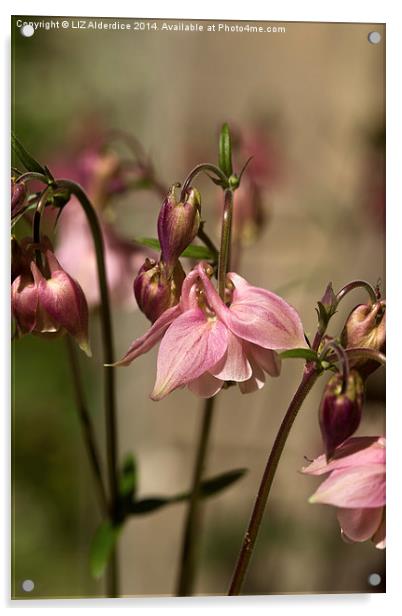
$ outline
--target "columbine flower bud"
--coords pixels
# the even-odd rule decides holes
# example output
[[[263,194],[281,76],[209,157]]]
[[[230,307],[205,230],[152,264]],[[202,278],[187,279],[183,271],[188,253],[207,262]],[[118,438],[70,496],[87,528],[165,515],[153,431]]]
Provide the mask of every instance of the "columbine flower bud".
[[[82,349],[89,355],[91,354],[88,341],[88,308],[84,293],[78,283],[65,272],[58,262],[52,251],[47,249],[45,253],[47,269],[51,272],[49,278],[45,278],[34,261],[32,260],[29,268],[25,268],[14,280],[11,291],[12,312],[15,319],[18,333],[22,335],[30,333],[47,336],[57,336],[67,332],[75,338]]]
[[[200,194],[195,188],[189,188],[186,194],[186,198],[184,202],[177,202],[175,194],[176,185],[173,185],[170,190],[161,208],[158,219],[158,235],[161,248],[161,259],[170,269],[174,266],[181,254],[193,240],[197,234],[200,223]]]
[[[364,387],[362,379],[357,371],[351,370],[345,390],[342,394],[343,382],[343,375],[339,373],[332,376],[325,388],[319,411],[319,421],[325,448],[327,459],[332,456],[336,447],[338,446],[355,432],[360,424],[364,397]]]
[[[346,348],[366,348],[381,352],[385,352],[386,336],[386,323],[385,312],[386,304],[385,300],[380,300],[373,304],[363,304],[356,307],[350,314],[347,320],[341,337],[342,345]],[[352,366],[358,369],[362,375],[367,376],[378,367],[378,363],[374,361],[365,359],[353,360]]]
[[[318,308],[316,310],[318,315],[319,325],[319,329],[321,333],[325,331],[332,316],[335,314],[337,306],[337,301],[336,296],[333,290],[331,281],[327,286],[327,287],[323,296],[317,303]]]
[[[140,269],[138,274],[134,282],[134,292],[139,308],[153,324],[164,311],[178,303],[185,274],[179,261],[175,264],[172,274],[168,276],[168,273],[163,262],[156,262],[147,258],[144,264]]]
[[[26,185],[22,182],[16,183],[12,177],[11,182],[11,213],[12,219],[20,213],[24,206],[27,194]]]

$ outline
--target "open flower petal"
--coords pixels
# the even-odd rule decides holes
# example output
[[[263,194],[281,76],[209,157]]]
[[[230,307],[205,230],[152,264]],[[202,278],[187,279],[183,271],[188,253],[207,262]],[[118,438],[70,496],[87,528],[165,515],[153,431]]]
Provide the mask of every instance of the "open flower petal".
[[[174,306],[163,313],[143,336],[135,340],[130,346],[127,352],[120,360],[113,364],[113,366],[128,366],[134,359],[147,352],[157,344],[162,338],[168,328],[171,324],[181,313],[179,306]]]
[[[386,545],[386,526],[385,509],[384,507],[382,521],[379,527],[373,536],[372,539],[377,549],[385,549]]]
[[[386,453],[384,437],[356,437],[350,438],[341,445],[337,447],[331,461],[327,463],[326,456],[322,455],[318,457],[310,464],[302,469],[302,472],[311,475],[319,475],[328,473],[334,470],[356,466],[362,466],[366,464],[385,464]]]
[[[238,336],[261,347],[274,350],[287,349],[306,346],[302,324],[297,311],[281,298],[275,294],[266,290],[249,285],[245,280],[236,274],[232,273],[227,275],[235,286],[232,303],[229,310],[230,316],[227,322],[232,332]]]
[[[377,464],[353,467],[346,469],[341,469],[333,471],[327,479],[321,484],[317,490],[309,500],[313,503],[323,503],[346,508],[367,508],[380,507],[385,504],[385,465]]]
[[[260,366],[266,372],[273,377],[277,377],[280,375],[281,365],[281,359],[276,352],[259,346],[249,342],[244,342],[243,344],[247,352],[248,356],[253,358],[254,362]]]
[[[222,380],[241,382],[248,380],[252,374],[252,369],[247,357],[241,341],[228,330],[228,343],[227,350],[223,358],[210,371],[213,375]]]
[[[251,393],[260,389],[264,386],[265,382],[265,376],[264,372],[260,366],[253,360],[251,360],[252,374],[250,378],[246,381],[239,383],[240,392],[244,394]]]
[[[228,334],[227,329],[220,321],[207,318],[201,309],[193,309],[185,312],[174,321],[167,331],[161,342],[158,357],[156,383],[150,398],[154,400],[159,400],[175,389],[192,381],[211,369],[222,358],[226,351],[228,343]]]
[[[196,395],[202,398],[208,398],[213,396],[217,394],[221,389],[224,381],[217,378],[208,372],[207,372],[202,375],[196,379],[188,383],[188,388]]]
[[[383,514],[383,507],[379,507],[377,508],[360,508],[354,509],[344,508],[340,508],[337,513],[339,523],[345,538],[353,542],[363,542],[371,539],[376,532],[380,527]]]

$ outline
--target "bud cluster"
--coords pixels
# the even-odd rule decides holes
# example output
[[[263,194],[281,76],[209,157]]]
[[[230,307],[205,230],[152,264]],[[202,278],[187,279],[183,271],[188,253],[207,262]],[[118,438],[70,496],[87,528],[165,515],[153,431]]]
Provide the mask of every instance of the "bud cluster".
[[[85,296],[80,286],[61,266],[54,254],[49,240],[45,237],[39,245],[34,243],[28,237],[19,244],[13,237],[12,244],[12,271],[11,304],[17,332],[19,336],[30,333],[45,336],[60,336],[67,332],[74,337],[81,348],[89,355],[91,354],[88,339],[88,308]],[[41,256],[41,267],[36,263],[34,257],[38,252]]]
[[[162,205],[158,219],[158,236],[161,249],[161,255],[158,262],[147,258],[140,270],[134,282],[134,293],[139,307],[152,323],[166,310],[178,303],[185,274],[179,260],[180,255],[191,243],[198,233],[200,222],[200,193],[194,188],[190,188],[186,191],[184,201],[177,201],[175,192],[178,185],[173,185]]]
[[[325,388],[319,410],[319,422],[326,453],[327,459],[331,458],[336,448],[356,432],[361,420],[364,398],[365,380],[380,364],[375,359],[375,354],[368,355],[366,351],[381,353],[385,351],[386,336],[385,315],[386,300],[378,299],[375,303],[361,304],[354,308],[347,319],[340,338],[340,344],[332,339],[324,345],[324,348],[333,347],[343,364],[343,370],[332,376]],[[336,308],[336,299],[330,284],[323,298],[319,304],[319,314],[320,322],[325,326]],[[353,352],[348,355],[348,351]]]

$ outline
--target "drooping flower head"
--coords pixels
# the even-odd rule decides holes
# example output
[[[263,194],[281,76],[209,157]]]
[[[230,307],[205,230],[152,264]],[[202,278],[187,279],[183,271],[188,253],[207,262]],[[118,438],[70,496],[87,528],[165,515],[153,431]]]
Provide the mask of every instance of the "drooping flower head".
[[[384,437],[354,437],[347,440],[336,449],[331,461],[327,462],[325,455],[321,455],[306,467],[302,469],[303,473],[319,476],[325,474],[330,474],[309,499],[310,503],[321,503],[335,506],[338,510],[337,515],[343,538],[349,542],[362,542],[371,539],[377,548],[381,549],[385,548],[385,493],[386,479],[385,472],[386,442]]]
[[[67,332],[74,337],[81,348],[90,356],[90,351],[88,339],[88,308],[85,296],[80,286],[61,266],[50,248],[50,243],[46,238],[40,246],[26,241],[20,249],[19,271],[12,283],[11,294],[12,313],[15,319],[18,334],[22,335],[31,333],[44,336],[58,336]],[[34,261],[33,256],[35,250],[43,251],[44,265],[43,273]]]
[[[298,312],[281,298],[273,293],[251,285],[243,278],[234,273],[227,274],[229,297],[227,303],[222,301],[210,279],[213,270],[207,263],[201,262],[187,276],[183,284],[179,304],[163,312],[146,334],[133,342],[126,354],[116,365],[127,365],[161,341],[158,355],[156,383],[150,398],[159,400],[176,389],[187,385],[192,392],[202,397],[211,397],[218,392],[226,381],[239,383],[240,390],[245,394],[264,387],[265,373],[278,377],[280,370],[280,361],[277,350],[305,346],[303,328]]]

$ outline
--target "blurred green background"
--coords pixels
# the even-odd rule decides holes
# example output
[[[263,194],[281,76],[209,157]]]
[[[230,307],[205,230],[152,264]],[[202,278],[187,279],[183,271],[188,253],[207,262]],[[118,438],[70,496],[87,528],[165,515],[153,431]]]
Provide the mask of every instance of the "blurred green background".
[[[385,27],[377,24],[288,23],[284,34],[239,34],[62,30],[38,30],[32,38],[22,37],[13,20],[12,33],[13,126],[20,139],[36,157],[47,165],[68,150],[75,135],[90,121],[131,132],[142,142],[165,186],[184,179],[191,167],[203,159],[217,161],[217,135],[224,120],[244,132],[266,127],[275,144],[280,172],[262,194],[268,222],[255,242],[243,253],[240,272],[252,283],[278,292],[299,310],[307,333],[313,333],[316,322],[314,306],[331,279],[336,290],[355,277],[384,284],[384,81]],[[88,549],[100,517],[76,411],[64,341],[26,337],[13,343],[13,597],[22,598],[103,596],[103,581],[92,581],[88,566]],[[385,555],[370,544],[348,545],[342,542],[334,509],[306,502],[319,482],[299,474],[305,456],[312,458],[322,452],[316,412],[324,383],[321,379],[302,409],[288,442],[273,488],[272,497],[244,590],[246,594],[384,591]],[[284,363],[281,379],[269,381],[261,392],[242,397],[235,387],[219,395],[207,471],[209,475],[245,465],[249,470],[246,478],[205,505],[199,573],[196,588],[198,594],[225,594],[266,458],[285,409],[300,377],[302,365],[298,360]],[[137,455],[141,495],[169,494],[189,487],[202,402],[184,389],[155,404],[147,398],[155,379],[155,349],[130,367],[118,370],[119,419],[119,449]],[[185,505],[179,504],[148,516],[134,518],[124,527],[119,552],[123,596],[173,594]],[[154,236],[160,202],[151,192],[133,192],[115,201],[116,224],[127,237]],[[99,327],[96,313],[90,320],[94,361],[81,357],[87,398],[100,443],[104,444]],[[371,378],[360,435],[384,434],[385,393],[383,371]],[[149,326],[142,313],[114,309],[117,355],[124,353],[129,343]],[[210,233],[217,239],[220,192],[206,179],[199,179],[204,215]],[[338,333],[349,310],[366,297],[358,291],[344,303],[330,330]],[[374,29],[384,37],[379,45],[370,45],[366,36]],[[380,572],[383,584],[371,589],[367,576]],[[34,580],[35,588],[28,596],[21,588],[24,579]]]

